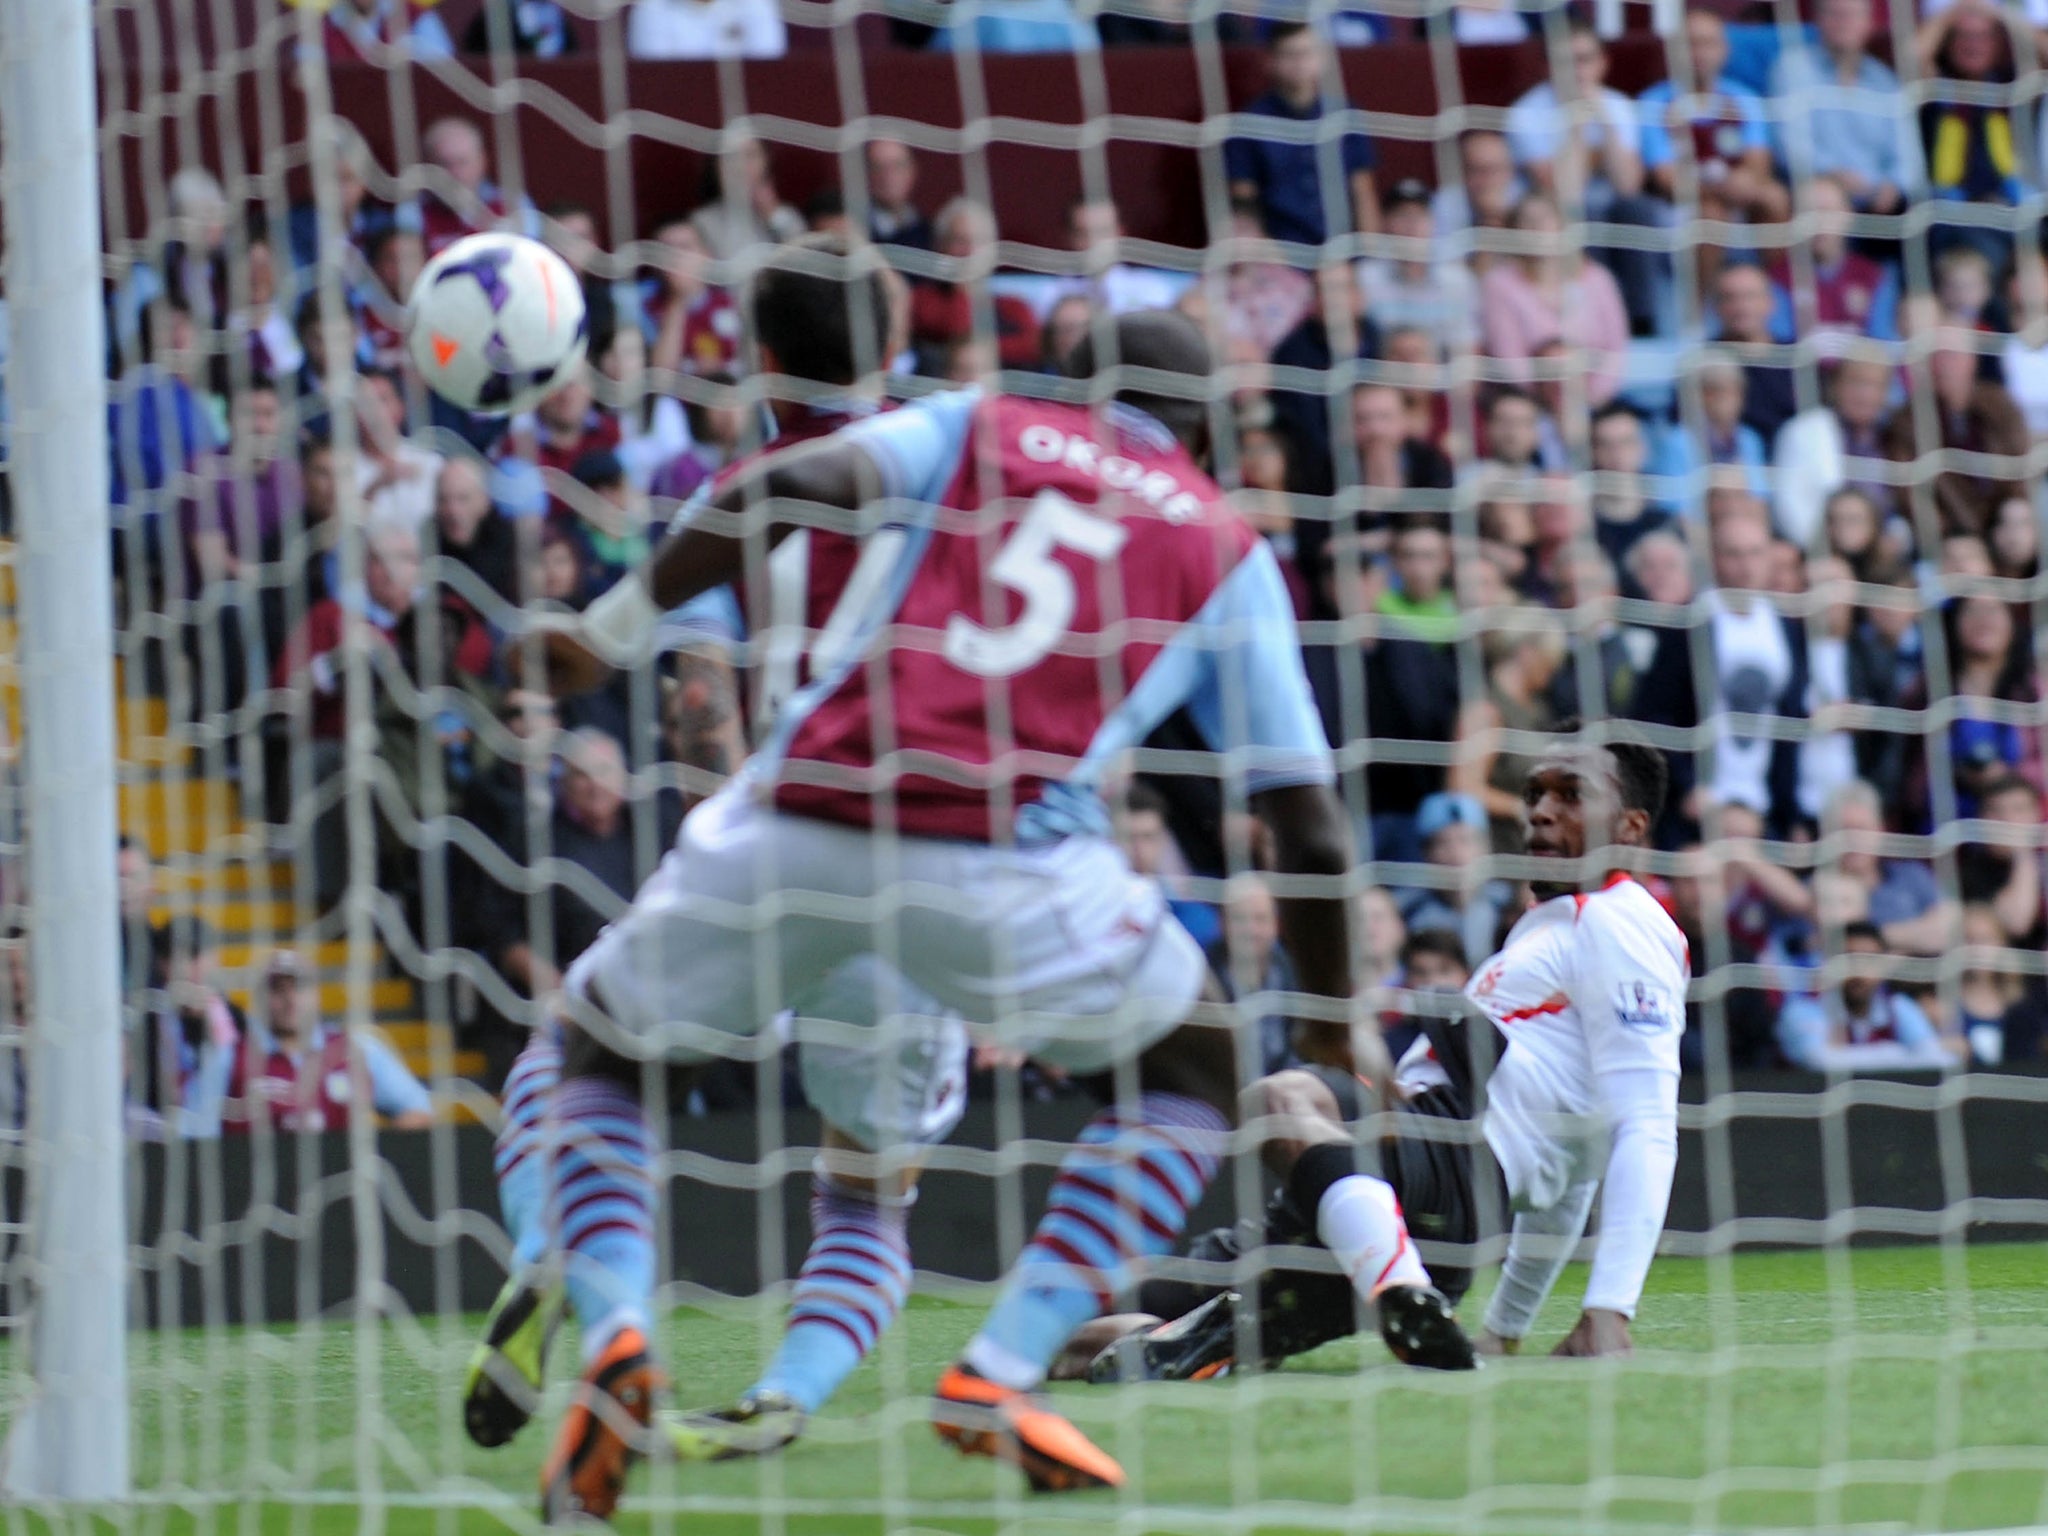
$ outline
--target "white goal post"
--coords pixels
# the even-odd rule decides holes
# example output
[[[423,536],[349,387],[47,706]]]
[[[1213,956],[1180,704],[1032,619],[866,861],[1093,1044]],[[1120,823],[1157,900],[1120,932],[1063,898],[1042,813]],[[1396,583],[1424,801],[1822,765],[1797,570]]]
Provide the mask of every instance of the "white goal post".
[[[12,1497],[112,1502],[129,1494],[126,1271],[121,1012],[117,969],[107,962],[119,932],[114,859],[116,835],[112,604],[106,516],[108,471],[98,143],[91,0],[0,0],[0,189],[5,198],[8,390],[13,414],[11,466],[17,522],[28,860],[36,998],[27,1073],[34,1084],[28,1121],[30,1329],[34,1394],[11,1428],[0,1469],[0,1490]]]

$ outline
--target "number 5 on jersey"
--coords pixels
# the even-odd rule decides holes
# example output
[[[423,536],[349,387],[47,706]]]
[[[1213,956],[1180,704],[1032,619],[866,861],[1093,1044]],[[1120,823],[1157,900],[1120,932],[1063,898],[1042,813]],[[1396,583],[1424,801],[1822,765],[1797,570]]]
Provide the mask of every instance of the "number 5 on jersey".
[[[1038,663],[1055,647],[1073,620],[1078,600],[1073,571],[1056,556],[1064,548],[1098,562],[1114,559],[1128,539],[1127,530],[1117,521],[1090,513],[1060,491],[1042,489],[987,571],[990,579],[1019,595],[1024,605],[1015,622],[997,629],[987,628],[958,612],[949,619],[943,647],[946,659],[960,669],[986,677],[1013,677]]]

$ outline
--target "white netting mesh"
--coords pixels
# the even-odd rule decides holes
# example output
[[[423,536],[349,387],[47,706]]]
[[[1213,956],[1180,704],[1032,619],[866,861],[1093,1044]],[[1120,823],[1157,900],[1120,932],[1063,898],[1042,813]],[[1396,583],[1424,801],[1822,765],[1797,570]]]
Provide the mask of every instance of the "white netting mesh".
[[[332,0],[105,0],[98,6],[121,743],[137,1492],[156,1504],[528,1509],[541,1432],[492,1457],[466,1441],[454,1402],[474,1323],[508,1260],[488,1172],[497,1088],[560,973],[661,858],[679,817],[764,729],[807,637],[771,627],[731,657],[700,639],[596,699],[559,707],[518,686],[499,645],[526,609],[581,605],[639,559],[671,504],[760,437],[763,399],[734,298],[772,241],[831,226],[883,243],[909,300],[891,394],[991,379],[1030,394],[1107,312],[1179,304],[1211,334],[1217,471],[1279,554],[1358,833],[1367,980],[1483,959],[1522,896],[1513,806],[1522,767],[1570,716],[1596,735],[1621,720],[1671,754],[1675,789],[1651,883],[1689,933],[1695,965],[1680,1181],[1633,1368],[1403,1379],[1367,1339],[1251,1382],[1061,1398],[1134,1475],[1115,1506],[1038,1504],[931,1442],[923,1395],[1026,1234],[1086,1101],[1055,1073],[977,1062],[966,1129],[937,1150],[912,1238],[921,1298],[807,1441],[780,1460],[655,1473],[639,1486],[666,1528],[1022,1530],[1114,1518],[1131,1531],[2016,1526],[2045,1519],[2042,1249],[1971,1242],[2040,1234],[2044,1077],[2040,434],[2048,430],[2039,16],[1962,0],[1871,20],[1861,0],[1614,15],[1606,38],[1561,9],[1401,4],[1373,14],[1313,7],[1327,52],[1290,8],[1036,0],[820,4],[763,0]],[[674,1086],[663,1229],[679,1399],[731,1398],[778,1339],[817,1125],[776,1037]],[[546,235],[585,274],[595,385],[506,425],[453,413],[405,374],[396,316],[423,253],[486,224]],[[1244,1007],[1246,1062],[1286,1062],[1269,998],[1293,984],[1243,876],[1258,854],[1192,735],[1169,723],[1133,764],[1161,793],[1169,891]],[[0,974],[0,1345],[9,1401],[22,1392],[18,1005]],[[1261,1176],[1249,1155],[1227,1169],[1204,1216],[1258,1215]],[[36,913],[14,878],[13,786],[0,786],[0,891],[13,923]],[[1450,930],[1465,959],[1402,950],[1403,931]],[[1652,87],[1723,51],[1720,77],[1661,96]],[[1820,1082],[1790,1067],[1923,1073]],[[1386,993],[1390,1024],[1432,1008]]]

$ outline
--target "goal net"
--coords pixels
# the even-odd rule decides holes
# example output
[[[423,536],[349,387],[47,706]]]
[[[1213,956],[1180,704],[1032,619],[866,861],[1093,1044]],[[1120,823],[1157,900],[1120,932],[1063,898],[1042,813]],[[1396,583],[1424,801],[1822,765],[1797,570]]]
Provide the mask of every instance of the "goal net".
[[[746,282],[782,241],[823,229],[876,245],[898,280],[886,399],[968,384],[1060,399],[1064,361],[1130,310],[1177,307],[1205,330],[1214,474],[1276,557],[1353,828],[1358,1008],[1398,1049],[1440,1018],[1529,902],[1522,781],[1559,740],[1650,742],[1667,757],[1672,792],[1636,871],[1690,945],[1677,1177],[1627,1360],[1546,1359],[1577,1322],[1591,1235],[1513,1358],[1468,1375],[1403,1371],[1366,1329],[1264,1370],[1250,1309],[1224,1380],[1056,1387],[1054,1402],[1127,1469],[1118,1492],[1050,1499],[931,1436],[928,1397],[1037,1223],[1054,1170],[1098,1105],[1091,1085],[988,1044],[920,1046],[897,1020],[781,1020],[694,1075],[644,1073],[658,1144],[659,1345],[682,1408],[733,1402],[777,1351],[812,1238],[812,1162],[847,1112],[815,1047],[883,1042],[962,1095],[965,1117],[937,1146],[885,1145],[882,1164],[922,1163],[904,1313],[783,1455],[640,1471],[628,1504],[662,1530],[1223,1532],[2026,1528],[2048,1523],[2048,1133],[2041,445],[2048,418],[2042,14],[1973,0],[1628,6],[1186,4],[1173,0],[103,0],[96,7],[121,910],[122,1122],[29,1130],[37,978],[0,966],[0,1422],[38,1390],[28,1319],[65,1277],[37,1267],[32,1189],[69,1138],[124,1147],[133,1492],[146,1522],[189,1510],[202,1526],[531,1521],[539,1463],[578,1369],[568,1328],[534,1424],[502,1450],[471,1443],[460,1399],[484,1313],[517,1259],[493,1177],[503,1088],[569,966],[660,862],[683,815],[763,740],[818,636],[787,601],[802,555],[749,560],[745,618],[669,625],[661,657],[587,698],[549,699],[516,641],[632,570],[682,499],[764,439],[780,393],[745,330]],[[1299,990],[1241,773],[1176,716],[1109,774],[1117,836],[1211,957],[1246,1079],[1301,1063],[1288,1022]],[[577,269],[591,318],[589,375],[509,422],[472,417],[426,395],[406,358],[401,310],[422,261],[469,230],[543,237]],[[1342,1284],[1311,1235],[1268,1230],[1270,1179],[1246,1133],[1187,1228],[1237,1240],[1154,1262],[1149,1280],[1256,1291],[1270,1261]],[[14,618],[24,564],[0,573],[0,948],[12,962],[52,911],[22,877],[20,679],[38,660]],[[1511,1219],[1476,1130],[1443,1129],[1480,1167],[1476,1242],[1411,1219],[1426,1263],[1477,1274],[1459,1315],[1477,1333]],[[0,398],[0,514],[22,526],[5,471],[37,413]]]

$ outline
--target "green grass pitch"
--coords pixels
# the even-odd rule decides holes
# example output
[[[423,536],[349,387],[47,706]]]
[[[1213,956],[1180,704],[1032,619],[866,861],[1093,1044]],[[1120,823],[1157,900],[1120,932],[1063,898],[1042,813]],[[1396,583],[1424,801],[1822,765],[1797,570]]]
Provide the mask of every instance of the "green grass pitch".
[[[922,1392],[979,1319],[982,1297],[923,1298],[798,1447],[772,1462],[641,1471],[622,1527],[690,1536],[861,1536],[877,1533],[1044,1536],[1114,1529],[1120,1536],[1319,1532],[1916,1531],[2015,1528],[2048,1522],[2048,1247],[2016,1245],[1745,1255],[1716,1262],[1660,1259],[1635,1332],[1641,1355],[1629,1364],[1516,1359],[1469,1377],[1432,1377],[1392,1367],[1375,1341],[1338,1343],[1263,1379],[1160,1388],[1060,1388],[1060,1404],[1125,1462],[1132,1483],[1124,1493],[1033,1500],[1014,1474],[943,1448],[924,1426]],[[361,1529],[365,1505],[383,1510],[383,1530],[446,1533],[530,1528],[543,1425],[500,1453],[477,1452],[462,1436],[452,1393],[474,1319],[388,1324],[372,1340],[344,1322],[300,1329],[138,1336],[133,1352],[137,1484],[146,1499],[116,1525],[132,1530],[319,1533]],[[734,1302],[676,1314],[664,1342],[681,1403],[713,1403],[744,1387],[777,1335],[774,1308]],[[1547,1344],[1569,1327],[1583,1273],[1568,1273],[1535,1336]],[[0,1510],[0,1530],[49,1530],[47,1519]],[[358,1427],[359,1405],[374,1394],[385,1414]],[[556,1374],[574,1357],[565,1336]]]

